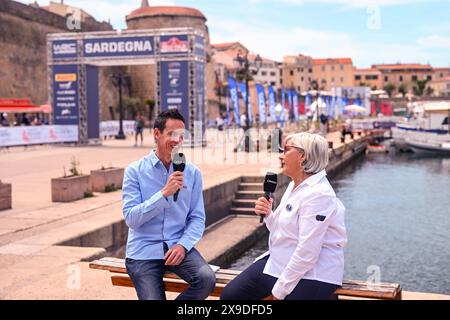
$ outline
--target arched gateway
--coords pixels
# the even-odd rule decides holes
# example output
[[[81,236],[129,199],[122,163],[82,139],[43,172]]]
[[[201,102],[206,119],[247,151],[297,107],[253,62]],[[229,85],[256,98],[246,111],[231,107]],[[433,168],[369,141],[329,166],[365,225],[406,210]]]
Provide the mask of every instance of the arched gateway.
[[[53,109],[53,125],[64,125],[67,131],[64,135],[72,142],[84,144],[98,142],[100,131],[99,89],[98,68],[104,66],[119,66],[156,64],[156,98],[158,111],[176,108],[182,113],[186,120],[186,129],[190,131],[185,143],[194,146],[205,145],[204,137],[206,118],[206,97],[205,68],[206,62],[205,37],[201,31],[191,28],[180,28],[178,29],[157,29],[97,32],[49,34],[47,39],[50,98]]]

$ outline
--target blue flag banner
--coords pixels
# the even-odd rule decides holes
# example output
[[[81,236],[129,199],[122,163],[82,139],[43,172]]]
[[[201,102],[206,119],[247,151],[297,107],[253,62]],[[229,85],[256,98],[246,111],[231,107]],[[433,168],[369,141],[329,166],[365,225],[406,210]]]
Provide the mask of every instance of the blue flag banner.
[[[276,108],[276,98],[275,93],[272,86],[269,86],[268,89],[268,99],[270,114],[271,120],[272,122],[276,122],[277,121]]]
[[[336,98],[334,95],[331,99],[331,105],[330,118],[334,119],[336,104]]]
[[[308,91],[307,95],[306,93],[305,102],[305,113],[308,114],[309,114],[310,110],[311,102],[311,96]]]
[[[344,98],[342,98],[341,107],[341,113],[344,114],[344,108],[347,104],[347,100],[344,96]]]
[[[239,90],[241,93],[244,103],[244,105],[246,100],[247,94],[247,92],[245,83],[238,83],[239,89]],[[252,119],[253,113],[252,115],[251,101],[251,97],[249,94],[248,99],[248,105],[247,109],[249,120],[250,125],[251,125],[253,120]]]
[[[231,123],[230,114],[230,94],[228,89],[227,92],[226,99],[227,115],[227,121],[228,127]]]
[[[299,116],[298,103],[298,96],[296,91],[294,89],[293,94],[293,102],[294,116],[296,121],[299,120]]]
[[[260,122],[262,123],[266,123],[265,96],[265,94],[263,86],[259,84],[256,84],[257,95],[258,97],[258,102],[260,118]]]
[[[283,86],[281,89],[281,103],[282,107],[280,117],[280,122],[282,128],[284,124],[285,114],[285,91]]]
[[[330,109],[331,105],[330,104],[329,97],[324,97],[326,106],[325,110],[325,114],[328,115],[330,114]]]
[[[292,99],[293,93],[292,95],[292,90],[290,90],[288,91],[288,95],[289,111],[289,119],[292,119],[293,106],[292,105]]]
[[[239,106],[238,94],[236,82],[234,78],[229,76],[228,78],[229,88],[231,99],[233,106],[235,121],[237,125],[240,125]]]

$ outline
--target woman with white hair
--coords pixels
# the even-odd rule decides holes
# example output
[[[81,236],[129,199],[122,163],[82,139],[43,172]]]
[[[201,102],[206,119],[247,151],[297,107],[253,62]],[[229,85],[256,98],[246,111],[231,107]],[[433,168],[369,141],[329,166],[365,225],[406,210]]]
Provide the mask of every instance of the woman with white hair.
[[[334,291],[342,285],[344,269],[344,247],[347,241],[344,219],[345,208],[335,194],[327,178],[325,169],[328,163],[328,142],[318,134],[300,133],[287,136],[283,153],[280,157],[283,173],[292,179],[276,210],[272,211],[273,199],[267,200],[263,197],[257,200],[255,206],[255,214],[265,217],[265,223],[270,232],[267,252],[260,257],[249,267],[241,273],[222,290],[221,300],[259,300],[272,295],[274,299],[282,300],[315,299],[313,300],[330,299],[334,297]]]

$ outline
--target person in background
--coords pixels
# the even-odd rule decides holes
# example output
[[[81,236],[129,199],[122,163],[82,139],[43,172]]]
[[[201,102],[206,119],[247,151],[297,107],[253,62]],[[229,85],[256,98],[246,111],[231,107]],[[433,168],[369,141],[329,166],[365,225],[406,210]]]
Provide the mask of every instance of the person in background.
[[[249,267],[232,280],[223,290],[221,296],[221,300],[260,300],[272,295],[277,300],[290,300],[311,299],[318,300],[335,298],[334,291],[342,285],[344,269],[344,249],[347,239],[344,217],[345,208],[336,195],[326,176],[325,169],[328,163],[328,142],[320,135],[304,132],[288,136],[285,141],[284,152],[280,157],[283,173],[292,179],[276,210],[272,211],[273,199],[259,198],[255,205],[255,214],[265,217],[264,221],[270,233],[268,242],[269,250],[261,256]]]
[[[0,122],[1,126],[8,127],[10,125],[8,120],[7,117],[7,113],[1,113],[0,116]]]
[[[137,115],[135,122],[135,146],[134,144],[135,148],[137,145],[138,136],[140,136],[140,140],[141,142],[140,144],[142,147],[143,143],[143,134],[145,123],[145,119],[142,114],[138,112]]]

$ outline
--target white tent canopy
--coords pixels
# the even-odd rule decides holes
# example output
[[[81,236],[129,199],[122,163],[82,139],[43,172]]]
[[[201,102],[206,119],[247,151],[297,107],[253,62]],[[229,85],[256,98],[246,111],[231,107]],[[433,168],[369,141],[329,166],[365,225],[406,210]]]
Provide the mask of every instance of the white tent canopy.
[[[344,110],[351,112],[360,113],[364,113],[366,112],[366,108],[363,107],[358,105],[352,104],[353,105],[348,105],[344,107]]]

